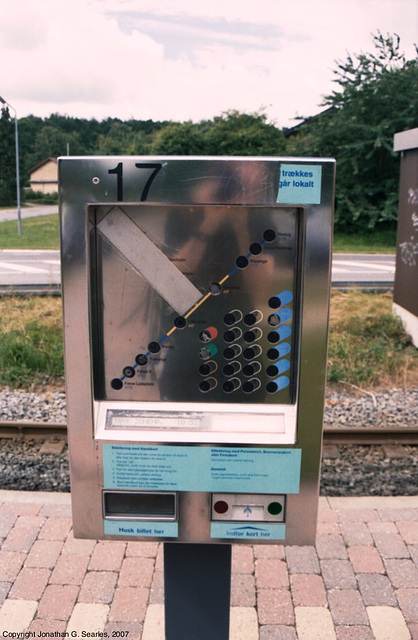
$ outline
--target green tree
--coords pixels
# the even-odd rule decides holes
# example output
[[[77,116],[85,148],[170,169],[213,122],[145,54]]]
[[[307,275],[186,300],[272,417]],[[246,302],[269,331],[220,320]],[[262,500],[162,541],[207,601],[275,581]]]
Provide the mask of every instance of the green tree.
[[[285,139],[281,130],[274,125],[267,122],[267,117],[263,112],[248,114],[233,110],[214,118],[213,122],[206,123],[205,140],[206,153],[210,155],[240,155],[245,156],[252,155],[256,156],[265,155],[281,155],[285,149]]]
[[[400,38],[396,35],[384,36],[379,33],[373,36],[374,52],[355,55],[348,54],[346,61],[339,61],[334,72],[338,89],[326,96],[323,104],[329,108],[320,117],[308,119],[305,126],[301,127],[301,135],[289,139],[288,152],[304,155],[334,156],[337,160],[336,213],[336,228],[345,231],[370,231],[377,227],[384,228],[394,228],[396,224],[399,175],[399,156],[393,152],[393,137],[395,133],[418,126],[418,57],[408,61],[400,49]]]
[[[16,204],[16,167],[14,122],[10,118],[9,111],[7,107],[1,108],[0,125],[0,206],[12,206]]]
[[[200,126],[189,122],[180,123],[170,122],[156,133],[150,147],[151,154],[178,155],[199,155],[205,152],[205,148],[203,136]]]

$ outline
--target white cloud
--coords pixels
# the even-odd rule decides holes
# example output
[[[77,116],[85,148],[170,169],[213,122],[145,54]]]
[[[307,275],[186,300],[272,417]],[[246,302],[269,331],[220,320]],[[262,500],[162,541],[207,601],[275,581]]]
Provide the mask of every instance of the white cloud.
[[[12,103],[20,116],[30,113],[42,116],[55,112],[82,117],[108,117],[181,120],[210,118],[228,109],[255,111],[264,105],[269,115],[281,125],[289,125],[296,114],[309,115],[320,110],[321,95],[332,91],[332,71],[335,59],[344,59],[347,51],[354,53],[371,49],[371,32],[399,32],[403,46],[412,57],[418,13],[418,3],[414,0],[302,0],[294,3],[287,0],[212,0],[208,3],[191,0],[160,0],[158,5],[152,0],[43,0],[36,3],[31,0],[0,0],[1,23],[0,27],[1,95]]]

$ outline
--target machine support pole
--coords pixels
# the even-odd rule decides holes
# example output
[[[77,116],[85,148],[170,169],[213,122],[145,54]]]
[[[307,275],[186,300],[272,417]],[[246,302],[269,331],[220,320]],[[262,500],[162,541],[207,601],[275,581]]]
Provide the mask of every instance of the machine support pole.
[[[214,545],[206,544],[164,543],[165,612],[165,640],[229,640],[229,631],[231,578],[231,544]]]

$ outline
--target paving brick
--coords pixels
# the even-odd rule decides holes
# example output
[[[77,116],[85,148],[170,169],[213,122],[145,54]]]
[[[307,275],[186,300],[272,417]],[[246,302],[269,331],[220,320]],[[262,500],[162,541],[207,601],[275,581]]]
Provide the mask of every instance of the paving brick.
[[[41,634],[45,633],[50,635],[49,637],[58,637],[53,634],[59,633],[63,634],[66,630],[67,622],[62,620],[46,619],[41,619],[37,618],[32,621],[28,631],[35,633],[35,637],[42,637]],[[47,638],[48,636],[42,636]],[[65,637],[64,635],[61,637]]]
[[[72,521],[70,517],[49,517],[46,521],[39,534],[39,539],[46,540],[65,540],[72,526]]]
[[[9,593],[9,592],[12,585],[10,582],[0,582],[0,608]]]
[[[39,603],[37,617],[58,620],[67,620],[69,619],[78,595],[79,587],[72,585],[48,585]]]
[[[62,551],[62,555],[91,555],[96,545],[96,540],[74,538],[72,530],[68,536],[64,544]]]
[[[90,559],[89,556],[63,556],[61,555],[58,560],[50,578],[50,584],[73,585],[80,585],[83,581],[87,568]]]
[[[316,607],[327,606],[327,598],[323,580],[321,576],[313,574],[296,574],[291,576],[291,592],[294,606]]]
[[[154,604],[150,606],[149,605],[144,623],[142,637],[141,635],[142,640],[164,640],[165,636],[164,623],[164,609],[163,605]]]
[[[337,640],[375,640],[374,636],[372,632],[368,626],[363,626],[353,625],[355,626],[349,625],[351,626],[336,626],[336,632]]]
[[[411,640],[418,640],[418,623],[409,623],[408,626],[411,636]]]
[[[340,524],[341,531],[346,545],[350,546],[369,545],[373,545],[373,539],[368,528],[366,524],[361,522],[357,523],[348,522]]]
[[[2,546],[2,550],[28,552],[38,536],[41,527],[45,519],[34,516],[19,516],[16,521],[15,526],[11,529]]]
[[[78,601],[84,603],[91,603],[108,604],[112,602],[113,597],[115,590],[118,577],[117,573],[113,572],[97,572],[91,571],[86,574],[79,593]]]
[[[410,635],[405,621],[401,613],[397,608],[391,607],[368,607],[367,611],[372,631],[376,640],[410,640]]]
[[[253,573],[254,569],[254,562],[253,547],[251,546],[234,545],[232,548],[232,560],[231,564],[233,573]]]
[[[23,516],[34,516],[38,515],[42,507],[42,504],[30,503],[26,503],[18,501],[12,502],[5,502],[0,505],[0,516],[6,515]]]
[[[316,548],[319,559],[328,559],[332,558],[337,559],[347,559],[347,550],[342,535],[322,535],[317,535]]]
[[[342,509],[338,511],[339,522],[351,522],[358,523],[362,522],[367,523],[380,520],[380,518],[377,510],[373,509],[350,508],[346,509]]]
[[[409,551],[412,559],[416,566],[418,567],[418,545],[410,545],[408,548]]]
[[[394,522],[399,521],[413,521],[418,522],[418,509],[414,508],[399,508],[397,509],[380,509],[379,514],[382,521],[390,521]]]
[[[231,607],[254,607],[256,604],[256,593],[254,576],[250,574],[232,574],[231,579]]]
[[[349,548],[349,555],[352,566],[355,573],[384,573],[384,566],[381,558],[376,548],[367,546],[354,546]]]
[[[123,560],[120,572],[118,585],[121,586],[144,587],[149,588],[151,585],[155,561],[153,558],[131,557]]]
[[[77,633],[80,638],[83,631],[92,634],[92,633],[103,632],[106,624],[109,610],[109,605],[93,603],[77,603],[74,608],[69,621],[67,631],[71,635]]]
[[[10,582],[14,580],[18,574],[25,560],[25,554],[20,552],[6,551],[2,549],[0,552],[0,581],[5,582]]]
[[[410,545],[414,544],[418,544],[418,522],[414,521],[415,522],[404,522],[400,521],[395,523],[402,538],[406,544]]]
[[[394,534],[398,533],[397,527],[394,522],[383,522],[377,521],[379,522],[372,522],[367,524],[368,530],[369,528],[370,533],[381,533],[385,534],[394,533]]]
[[[150,604],[164,604],[164,576],[163,571],[155,571],[153,577],[150,593],[150,598],[149,600]]]
[[[328,560],[321,560],[321,566],[322,576],[327,589],[348,589],[356,587],[356,578],[351,564],[349,560],[330,559]]]
[[[341,531],[340,530],[340,525],[336,522],[318,522],[317,527],[317,534],[326,534],[339,535]]]
[[[390,580],[395,588],[418,588],[418,570],[412,560],[404,559],[387,559],[385,562],[386,569]]]
[[[141,557],[156,558],[158,552],[159,544],[158,542],[128,542],[126,549],[126,557]]]
[[[257,607],[260,625],[294,625],[294,612],[290,592],[286,589],[259,589],[257,592]]]
[[[281,560],[285,560],[285,549],[283,545],[256,545],[253,547],[254,559],[263,558],[275,558]]]
[[[399,534],[393,534],[375,533],[373,536],[377,547],[382,557],[389,558],[408,558],[409,554],[406,545]]]
[[[292,627],[281,625],[266,625],[259,628],[259,640],[298,640],[295,629]]]
[[[41,597],[46,587],[51,572],[47,569],[39,568],[23,568],[17,577],[10,591],[9,597],[13,599],[34,600],[39,600]]]
[[[6,538],[12,528],[16,522],[17,516],[13,515],[2,515],[0,518],[0,538]]]
[[[39,513],[40,516],[47,517],[64,517],[71,518],[72,516],[71,508],[71,504],[47,504],[49,503],[43,505]]]
[[[336,640],[335,630],[329,610],[323,607],[295,607],[296,627],[299,640]]]
[[[359,589],[363,599],[364,604],[367,606],[396,606],[397,602],[393,588],[387,576],[378,574],[360,574],[358,577],[358,581]]]
[[[158,549],[156,561],[155,566],[155,570],[158,571],[163,571],[164,569],[164,544],[160,544]]]
[[[63,541],[36,540],[33,545],[25,561],[25,567],[52,569],[55,565],[62,550],[63,545]]]
[[[400,607],[405,618],[407,622],[418,623],[418,589],[399,589],[396,593]]]
[[[288,568],[290,574],[303,573],[307,573],[320,574],[320,569],[319,562],[315,547],[311,546],[289,546],[285,548],[286,559]]]
[[[123,637],[120,635],[123,631],[125,639],[127,637],[133,640],[143,638],[143,625],[139,623],[113,622],[111,622],[106,625],[105,630],[108,638],[117,637]],[[119,632],[119,635],[112,636],[113,633],[118,634]],[[157,637],[152,640],[158,640]],[[126,637],[126,633],[128,634]]]
[[[29,626],[35,614],[37,607],[37,601],[6,599],[0,610],[0,630],[15,633],[24,632]]]
[[[289,580],[288,571],[286,563],[277,559],[272,558],[268,559],[260,559],[256,561],[255,572],[257,589],[264,588],[287,588],[289,585]]]
[[[144,622],[149,594],[149,589],[130,587],[117,587],[109,615],[109,622]]]
[[[333,590],[328,593],[328,598],[331,614],[335,624],[342,625],[364,625],[368,623],[367,613],[359,592],[353,589],[347,590]]]
[[[126,546],[126,542],[112,541],[99,541],[94,549],[89,566],[89,569],[93,570],[114,571],[119,571],[120,569],[125,552]]]
[[[258,628],[257,613],[255,609],[251,607],[232,607],[230,611],[230,640],[240,640],[244,637],[248,640],[259,640]]]

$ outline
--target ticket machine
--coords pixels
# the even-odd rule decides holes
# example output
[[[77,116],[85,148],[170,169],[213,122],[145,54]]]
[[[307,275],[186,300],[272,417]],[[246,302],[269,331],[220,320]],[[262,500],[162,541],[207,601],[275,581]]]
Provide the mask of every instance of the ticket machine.
[[[265,543],[312,544],[315,538],[326,364],[335,165],[331,159],[196,157],[128,157],[66,157],[59,160],[62,274],[69,443],[74,534],[86,538],[201,543]]]

